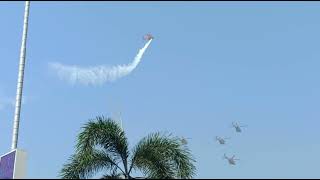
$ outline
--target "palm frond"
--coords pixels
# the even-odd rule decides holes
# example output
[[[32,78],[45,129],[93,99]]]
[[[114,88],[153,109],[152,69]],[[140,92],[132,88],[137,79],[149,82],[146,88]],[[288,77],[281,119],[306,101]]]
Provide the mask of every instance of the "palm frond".
[[[98,116],[95,120],[91,120],[83,127],[84,131],[79,134],[78,139],[78,143],[76,147],[78,153],[84,151],[89,152],[93,150],[97,146],[99,146],[112,156],[121,159],[126,159],[129,155],[128,146],[128,142],[124,132],[115,121],[109,118],[106,118],[102,116]]]
[[[123,175],[122,174],[117,172],[117,169],[113,169],[110,174],[107,174],[105,175],[101,178],[99,179],[123,179]]]
[[[180,141],[180,138],[172,138],[163,134],[159,133],[154,133],[143,139],[142,139],[134,149],[131,168],[140,169],[149,178],[192,178],[195,172],[195,167],[192,162],[195,162],[186,146],[183,146]]]
[[[61,172],[61,176],[65,178],[85,178],[89,177],[94,173],[104,168],[111,168],[116,167],[119,171],[123,171],[118,164],[120,160],[126,162],[127,157],[129,156],[127,140],[124,133],[117,123],[109,118],[105,118],[103,116],[95,118],[97,120],[91,120],[83,127],[83,131],[79,134],[78,138],[78,142],[76,146],[76,153],[69,159],[70,163],[65,165]]]
[[[101,151],[94,150],[96,151],[92,151],[89,153],[84,153],[76,154],[72,155],[69,159],[69,163],[64,165],[63,169],[61,170],[60,175],[63,179],[85,179],[92,176],[95,173],[102,169],[107,168],[111,168],[115,166],[116,164],[112,158],[107,154]]]

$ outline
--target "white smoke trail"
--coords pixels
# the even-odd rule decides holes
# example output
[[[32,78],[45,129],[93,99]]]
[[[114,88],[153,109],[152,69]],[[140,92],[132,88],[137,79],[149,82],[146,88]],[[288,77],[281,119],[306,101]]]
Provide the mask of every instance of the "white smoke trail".
[[[102,66],[88,67],[86,68],[73,65],[73,66],[64,65],[60,63],[50,63],[49,66],[55,70],[57,71],[58,75],[61,79],[64,79],[73,84],[78,83],[84,84],[87,85],[100,85],[108,81],[111,82],[116,80],[131,73],[137,66],[139,64],[144,53],[150,44],[152,40],[151,38],[145,45],[144,47],[140,49],[138,53],[134,59],[130,64],[124,65],[119,65],[111,67],[100,65]]]

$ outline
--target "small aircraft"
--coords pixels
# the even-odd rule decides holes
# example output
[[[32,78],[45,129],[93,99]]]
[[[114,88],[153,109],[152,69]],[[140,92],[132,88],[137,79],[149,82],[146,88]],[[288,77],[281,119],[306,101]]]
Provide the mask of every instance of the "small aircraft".
[[[152,39],[154,39],[154,38],[151,34],[147,34],[143,36],[143,39],[148,41]]]
[[[235,159],[235,155],[234,154],[231,158],[227,157],[224,153],[224,157],[223,158],[228,160],[228,163],[231,165],[236,165],[236,162],[234,161],[239,160],[241,159]]]
[[[192,139],[190,138],[185,138],[183,136],[180,140],[183,145],[189,144],[188,143],[187,139]]]
[[[235,129],[237,133],[238,131],[238,133],[242,132],[241,128],[239,127],[248,127],[244,125],[239,125],[238,123],[234,122],[233,121],[232,125]]]
[[[224,138],[217,136],[216,135],[216,140],[222,145],[224,145],[226,143],[226,139],[231,139],[229,138]]]

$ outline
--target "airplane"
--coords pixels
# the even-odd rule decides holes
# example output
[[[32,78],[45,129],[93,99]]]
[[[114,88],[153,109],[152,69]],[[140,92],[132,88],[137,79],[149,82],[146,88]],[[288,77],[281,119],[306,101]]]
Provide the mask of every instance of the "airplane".
[[[235,155],[234,154],[231,158],[227,157],[224,153],[224,157],[223,158],[228,160],[228,163],[231,165],[236,165],[236,162],[234,161],[239,160],[241,159],[235,159]]]
[[[248,127],[243,125],[241,126],[237,123],[236,122],[232,122],[232,126],[235,128],[236,132],[241,133],[242,131],[240,127],[241,127]]]
[[[143,36],[143,39],[148,41],[152,39],[154,39],[154,38],[151,34],[147,34]]]
[[[216,135],[216,140],[222,145],[223,145],[227,142],[224,140],[229,139],[231,138],[224,138],[217,136]]]

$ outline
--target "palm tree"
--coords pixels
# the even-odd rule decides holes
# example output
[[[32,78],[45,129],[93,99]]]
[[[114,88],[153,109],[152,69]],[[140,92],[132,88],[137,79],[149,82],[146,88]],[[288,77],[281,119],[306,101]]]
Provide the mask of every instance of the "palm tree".
[[[158,179],[169,178],[171,179],[178,178],[184,179],[191,178],[195,175],[195,167],[193,164],[195,161],[186,145],[181,143],[180,139],[167,134],[157,133],[153,133],[139,141],[130,154],[128,147],[128,141],[125,133],[119,125],[112,119],[99,116],[95,120],[91,120],[83,127],[83,131],[78,136],[78,141],[76,147],[76,152],[70,158],[68,163],[64,165],[60,173],[60,176],[65,179],[71,179],[75,178],[79,179],[92,177],[98,173],[101,172],[105,174],[101,179],[121,179],[119,178],[134,179],[131,175],[133,171],[139,171],[144,174],[145,178],[154,178]]]

